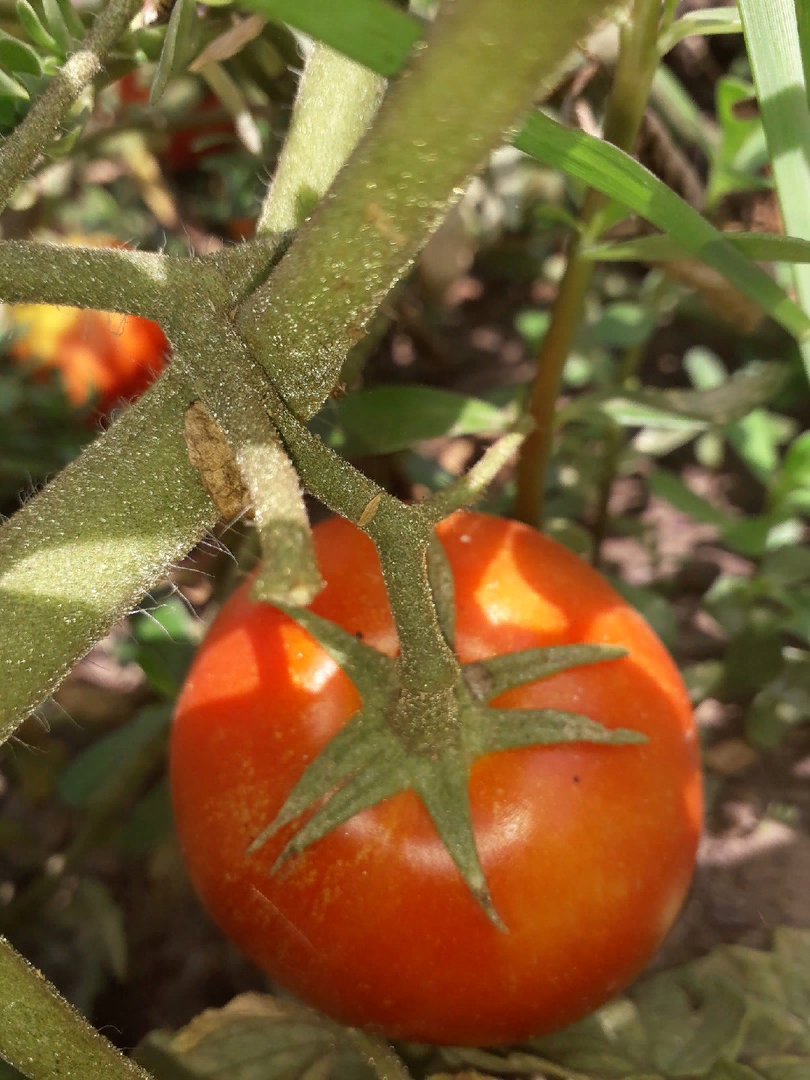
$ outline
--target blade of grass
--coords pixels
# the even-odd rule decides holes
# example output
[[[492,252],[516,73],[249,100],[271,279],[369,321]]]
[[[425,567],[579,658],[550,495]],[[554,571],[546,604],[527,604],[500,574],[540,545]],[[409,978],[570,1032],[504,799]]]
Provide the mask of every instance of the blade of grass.
[[[787,295],[765,271],[739,251],[703,217],[650,172],[621,150],[592,136],[562,126],[538,111],[527,122],[514,143],[518,148],[545,163],[561,169],[623,204],[669,235],[673,235],[690,254],[716,269],[733,285],[759,305],[802,344],[810,338],[810,318]]]
[[[800,239],[810,240],[810,114],[797,21],[804,23],[807,17],[808,0],[785,0],[740,0],[739,5],[746,44],[753,74],[774,177],[786,231]],[[795,264],[792,273],[798,301],[804,312],[810,312],[810,267]],[[801,351],[807,375],[810,381],[810,342],[802,342]]]
[[[583,248],[580,255],[593,261],[618,262],[634,261],[645,262],[659,262],[685,258],[689,252],[673,237],[661,234],[623,242],[593,244]],[[794,263],[810,263],[810,241],[790,236],[784,236],[766,233],[729,233],[724,236],[733,247],[749,258],[759,261]]]
[[[677,20],[659,37],[658,44],[659,55],[663,56],[668,52],[680,41],[689,36],[739,33],[742,29],[740,14],[734,7],[719,7],[693,11]]]

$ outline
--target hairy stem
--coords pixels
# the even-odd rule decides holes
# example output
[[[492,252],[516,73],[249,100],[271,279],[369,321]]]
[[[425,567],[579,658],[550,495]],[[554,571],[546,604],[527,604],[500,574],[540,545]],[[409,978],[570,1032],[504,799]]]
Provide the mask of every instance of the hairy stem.
[[[0,1057],[34,1080],[63,1080],[67,1077],[112,1080],[150,1080],[149,1075],[132,1061],[126,1058],[103,1036],[92,1028],[82,1016],[58,994],[42,975],[16,952],[5,938],[0,937]]]
[[[0,151],[0,211],[5,208],[17,187],[23,181],[42,149],[58,130],[59,126],[90,81],[102,71],[106,55],[126,29],[132,19],[142,6],[141,0],[111,0],[98,16],[87,38],[68,59],[62,68],[36,100],[23,121],[5,140]]]
[[[537,368],[529,408],[536,425],[535,430],[524,443],[519,461],[516,516],[534,526],[542,525],[546,477],[553,443],[555,407],[564,367],[583,316],[585,297],[591,281],[595,264],[579,257],[579,248],[584,239],[592,242],[598,232],[598,215],[607,199],[594,189],[588,189],[579,215],[584,231],[571,245],[566,268],[553,309],[549,328],[537,357]],[[635,144],[658,59],[656,46],[660,11],[660,0],[635,0],[621,29],[619,54],[606,110],[604,129],[604,139],[630,152]]]
[[[473,170],[527,105],[537,84],[550,79],[559,61],[606,7],[606,0],[580,0],[561,8],[551,0],[457,0],[445,6],[432,40],[397,89],[385,103],[374,129],[264,286],[240,311],[237,320],[252,353],[278,374],[281,392],[299,412],[310,412],[326,398],[346,354],[377,305],[409,263]],[[0,740],[55,688],[70,668],[215,522],[216,512],[187,456],[181,425],[190,399],[186,381],[171,372],[61,475],[0,530],[0,665],[5,677],[0,714]],[[229,302],[235,303],[278,255],[274,240],[262,240],[212,259]],[[348,516],[356,520],[377,493],[375,486],[354,478]],[[198,317],[192,302],[208,278],[202,274],[199,286],[190,281],[167,313]],[[403,148],[412,153],[403,172]],[[349,467],[337,459],[335,473]],[[97,306],[90,289],[84,300]]]
[[[316,412],[337,382],[345,356],[358,340],[389,290],[401,278],[454,201],[460,197],[469,176],[483,165],[489,152],[503,140],[573,44],[605,7],[603,0],[586,0],[561,6],[551,0],[457,0],[442,5],[427,44],[386,97],[373,128],[339,176],[328,197],[316,209],[273,274],[240,310],[236,323],[259,360],[264,364],[289,406],[304,419]]]
[[[190,399],[184,380],[170,370],[144,397],[3,526],[0,549],[0,669],[3,673],[3,693],[0,702],[0,741],[4,741],[25,717],[51,693],[80,658],[166,574],[218,520],[216,512],[189,460],[183,434],[183,416]]]
[[[258,221],[257,235],[282,234],[298,228],[324,195],[374,117],[386,85],[386,80],[323,44],[316,44],[306,63],[287,136]]]

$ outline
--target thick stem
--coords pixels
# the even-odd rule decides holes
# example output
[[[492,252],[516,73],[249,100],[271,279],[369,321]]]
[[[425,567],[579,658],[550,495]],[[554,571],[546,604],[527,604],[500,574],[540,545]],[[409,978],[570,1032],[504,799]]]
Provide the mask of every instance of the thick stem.
[[[287,363],[288,373],[279,376],[285,388],[298,380],[312,408],[326,397],[346,352],[361,331],[361,325],[406,266],[464,180],[524,107],[537,80],[550,79],[559,61],[606,7],[606,0],[583,0],[563,8],[549,0],[526,5],[525,0],[454,0],[437,36],[398,89],[403,121],[392,104],[357,158],[294,242],[299,254],[276,283],[286,256],[273,275],[272,291],[261,291],[253,330],[257,354]],[[0,739],[7,737],[26,714],[54,689],[74,663],[215,523],[216,513],[188,459],[181,431],[189,396],[185,383],[170,373],[96,444],[0,530],[1,661],[4,678]],[[248,279],[242,271],[240,248],[211,260],[229,279],[221,283],[235,302]],[[262,280],[262,258],[271,266],[276,253],[273,240],[245,246],[249,280]],[[356,520],[378,490],[357,480],[352,518]],[[386,240],[380,233],[379,201],[368,202],[370,191],[397,214]],[[402,169],[403,146],[413,148],[413,161],[406,177]],[[279,310],[279,334],[266,328],[274,307]],[[342,256],[351,262],[353,276],[343,278]],[[407,250],[398,248],[399,231],[407,232]],[[243,327],[251,324],[247,308],[239,316]]]
[[[428,575],[427,548],[431,538],[434,520],[431,507],[409,507],[387,493],[324,445],[279,400],[274,407],[274,415],[281,435],[305,487],[332,510],[359,524],[372,539],[378,551],[400,646],[400,675],[403,687],[418,693],[430,693],[452,686],[459,673],[458,664],[442,633]]]
[[[143,596],[216,524],[217,514],[189,461],[183,434],[183,416],[189,400],[185,382],[170,370],[143,398],[3,526],[0,553],[0,659],[3,687],[0,703],[0,742],[4,741],[20,723],[59,684],[66,673],[115,622],[136,607]]]
[[[91,80],[102,71],[106,55],[118,40],[142,5],[141,0],[112,0],[96,18],[89,35],[36,100],[25,118],[6,139],[0,152],[0,210],[5,208],[17,187],[24,179],[43,148],[58,130],[60,124]]]
[[[235,482],[244,481],[260,539],[264,559],[254,595],[265,601],[307,606],[324,585],[320,576],[299,480],[282,447],[270,413],[277,400],[262,371],[227,318],[223,318],[221,304],[200,312],[200,319],[176,326],[174,364],[181,369],[221,430],[239,467]],[[221,451],[213,444],[214,483],[221,479]],[[206,451],[203,444],[199,450],[200,465],[204,467]],[[226,489],[225,495],[229,501],[235,493]],[[231,486],[226,475],[225,489]]]
[[[595,264],[579,257],[579,248],[586,238],[591,243],[598,230],[598,215],[607,199],[592,188],[585,195],[580,216],[584,236],[571,244],[566,268],[553,309],[549,328],[537,357],[537,370],[529,408],[537,427],[523,445],[519,462],[516,516],[534,526],[542,525],[546,478],[553,442],[555,408],[563,371],[583,315],[585,299]],[[658,59],[656,44],[661,6],[659,0],[636,0],[621,31],[620,48],[605,117],[604,139],[630,152],[637,136]]]
[[[517,121],[575,41],[582,36],[605,7],[604,0],[586,0],[561,6],[554,0],[455,0],[442,4],[428,42],[388,94],[372,130],[338,178],[329,196],[319,205],[268,282],[241,309],[236,324],[292,409],[304,419],[314,414],[335,386],[346,354],[361,337],[379,305],[463,191],[469,175],[483,165],[487,156]]]
[[[91,1027],[83,1017],[57,993],[41,974],[17,953],[5,938],[0,939],[0,1057],[34,1080],[64,1080],[69,1077],[96,1080],[149,1080],[150,1076],[134,1062],[126,1058],[105,1038]]]
[[[324,195],[374,117],[386,85],[384,79],[346,57],[321,44],[316,44],[306,63],[294,109],[291,123],[273,179],[264,202],[257,226],[257,235],[280,234],[297,229]]]
[[[64,305],[137,315],[157,320],[164,317],[173,297],[199,293],[200,276],[205,260],[177,258],[153,253],[3,239],[0,243],[0,295],[6,303],[36,303]],[[188,317],[187,305],[181,304],[183,315]]]

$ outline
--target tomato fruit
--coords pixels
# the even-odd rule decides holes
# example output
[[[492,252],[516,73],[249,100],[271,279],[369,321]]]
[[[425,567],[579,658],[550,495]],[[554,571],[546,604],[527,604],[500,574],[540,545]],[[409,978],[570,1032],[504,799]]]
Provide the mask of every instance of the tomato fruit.
[[[225,113],[221,103],[213,92],[206,92],[193,108],[193,117],[187,125],[157,139],[156,153],[161,163],[168,172],[177,172],[196,168],[205,158],[233,148],[236,142],[235,130],[232,120]],[[116,84],[119,99],[123,105],[147,105],[150,94],[149,87],[143,79],[143,73],[135,70],[122,77]]]
[[[472,763],[468,790],[477,845],[494,903],[509,932],[498,930],[471,896],[418,797],[407,790],[358,815],[270,873],[290,827],[248,857],[245,849],[273,818],[308,763],[359,707],[356,687],[313,638],[285,613],[251,600],[249,580],[227,601],[199,651],[177,705],[171,745],[171,782],[178,833],[193,883],[216,922],[261,967],[299,997],[343,1022],[402,1039],[443,1044],[511,1043],[567,1025],[613,996],[640,972],[671,925],[690,885],[701,818],[701,790],[696,739],[687,696],[674,663],[647,624],[597,573],[574,554],[527,526],[472,512],[458,512],[437,528],[453,571],[456,597],[456,650],[463,663],[530,647],[580,643],[619,644],[629,650],[625,658],[568,670],[501,695],[500,707],[572,709],[611,728],[632,727],[646,734],[648,742],[630,746],[567,743],[491,753]],[[326,587],[311,608],[390,656],[397,644],[375,550],[369,538],[342,518],[331,518],[313,531]]]
[[[93,418],[107,417],[114,407],[139,396],[154,380],[164,367],[169,350],[169,345],[159,325],[141,317],[68,307],[30,304],[14,306],[10,312],[10,322],[17,334],[8,351],[17,362],[39,371],[59,371],[68,398],[77,408],[94,401]]]

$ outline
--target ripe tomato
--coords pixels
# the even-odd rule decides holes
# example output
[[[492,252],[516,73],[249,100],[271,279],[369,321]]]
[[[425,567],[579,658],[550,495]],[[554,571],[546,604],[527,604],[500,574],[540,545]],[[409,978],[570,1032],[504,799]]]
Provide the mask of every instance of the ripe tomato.
[[[417,796],[405,791],[358,815],[271,874],[289,829],[248,857],[245,849],[270,821],[309,762],[359,706],[355,687],[312,637],[276,608],[252,602],[246,582],[226,604],[202,645],[178,702],[171,749],[171,780],[178,832],[193,882],[215,920],[250,957],[289,990],[345,1023],[379,1031],[392,1038],[447,1044],[492,1044],[519,1040],[567,1025],[618,992],[640,972],[671,925],[690,882],[701,818],[701,793],[695,733],[685,689],[669,655],[647,625],[596,572],[568,550],[523,524],[461,511],[437,529],[453,570],[456,589],[458,654],[463,662],[530,647],[585,642],[623,644],[627,658],[570,670],[501,695],[500,706],[573,709],[611,727],[629,726],[647,734],[647,744],[627,746],[572,743],[491,753],[472,764],[469,793],[477,843],[493,900],[509,931],[498,931],[471,897]],[[396,638],[373,545],[355,526],[335,517],[314,529],[326,587],[311,607],[390,656],[396,651]]]
[[[234,148],[236,135],[232,120],[226,115],[219,99],[211,92],[206,92],[193,108],[194,120],[184,127],[158,139],[157,155],[164,168],[171,173],[195,168],[207,157]],[[146,105],[149,100],[149,88],[141,71],[133,71],[121,78],[116,84],[119,98],[122,104]]]
[[[10,309],[10,324],[19,332],[9,349],[10,355],[18,362],[39,370],[56,370],[60,373],[69,400],[78,408],[95,399],[95,418],[107,416],[116,405],[139,396],[154,380],[164,367],[170,347],[159,325],[140,317],[67,307],[44,305],[18,305]]]

